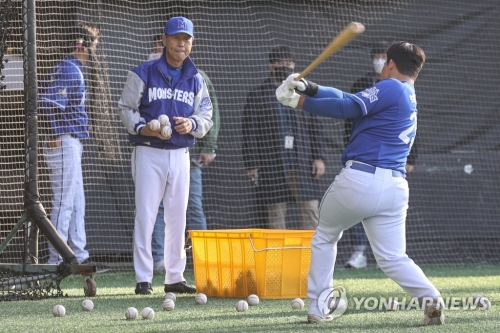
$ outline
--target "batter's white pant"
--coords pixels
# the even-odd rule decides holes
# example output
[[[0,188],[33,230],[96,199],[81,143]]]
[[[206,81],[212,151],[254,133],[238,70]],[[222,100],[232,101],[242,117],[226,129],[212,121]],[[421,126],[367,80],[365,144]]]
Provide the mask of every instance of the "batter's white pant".
[[[342,236],[343,231],[362,221],[376,260],[380,267],[386,275],[397,283],[408,293],[413,297],[440,297],[440,293],[433,285],[418,266],[406,255],[405,222],[408,205],[409,191],[406,179],[392,176],[392,170],[377,168],[374,174],[348,168],[353,161],[348,161],[325,194],[320,205],[320,214],[319,223],[312,240],[311,261],[308,279],[308,302],[310,314],[322,315],[317,304],[317,300],[321,292],[329,288],[332,280],[337,252],[337,244]]]
[[[50,181],[53,195],[52,200],[52,209],[50,215],[51,221],[63,240],[66,241],[75,254],[78,260],[81,262],[89,257],[89,253],[85,249],[86,244],[85,217],[85,201],[81,161],[82,158],[83,146],[80,140],[69,135],[60,136],[61,144],[59,148],[50,148],[44,147],[44,158],[47,165],[50,170]],[[49,252],[48,264],[59,264],[62,260],[59,254],[49,242],[48,248]]]
[[[186,214],[188,201],[190,178],[190,164],[188,148],[169,150],[160,149],[143,146],[136,146],[132,154],[132,173],[135,185],[135,201],[136,209],[135,214],[133,248],[133,258],[136,277],[136,282],[152,282],[153,276],[153,261],[151,245],[153,231],[158,211],[159,204],[163,199],[164,209],[165,233],[164,260],[166,269],[165,284],[171,284],[184,281],[183,273],[186,265],[185,240]]]

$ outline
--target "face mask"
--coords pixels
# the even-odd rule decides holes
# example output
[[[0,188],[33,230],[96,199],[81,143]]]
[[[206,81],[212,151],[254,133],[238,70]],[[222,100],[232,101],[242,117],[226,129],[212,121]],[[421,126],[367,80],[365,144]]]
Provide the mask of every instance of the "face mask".
[[[160,58],[162,54],[163,53],[151,53],[148,60],[155,60]]]
[[[273,76],[276,80],[280,82],[284,80],[291,74],[292,74],[294,69],[289,67],[284,66],[282,67],[278,67],[274,68],[273,72]]]
[[[382,70],[386,61],[383,59],[379,59],[381,58],[373,60],[373,63],[374,69],[377,74],[381,74],[382,72]]]

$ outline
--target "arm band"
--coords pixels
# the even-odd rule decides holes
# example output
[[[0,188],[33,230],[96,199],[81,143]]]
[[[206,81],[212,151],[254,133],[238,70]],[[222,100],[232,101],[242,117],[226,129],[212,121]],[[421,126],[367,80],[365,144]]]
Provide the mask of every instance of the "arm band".
[[[311,97],[315,96],[318,91],[318,85],[315,83],[314,82],[303,79],[300,80],[305,83],[306,87],[306,88],[302,93],[306,95]]]

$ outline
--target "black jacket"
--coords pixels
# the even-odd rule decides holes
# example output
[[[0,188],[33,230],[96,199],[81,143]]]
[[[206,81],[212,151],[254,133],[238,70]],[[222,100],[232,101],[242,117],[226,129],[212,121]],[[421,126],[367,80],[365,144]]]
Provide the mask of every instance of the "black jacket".
[[[264,204],[272,204],[292,201],[292,198],[285,173],[283,158],[284,139],[280,130],[280,114],[275,92],[277,88],[272,79],[268,78],[248,94],[246,104],[243,111],[242,129],[243,135],[243,145],[242,150],[245,169],[258,169],[258,179],[257,194]],[[311,172],[313,160],[318,159],[325,161],[324,154],[324,141],[322,137],[322,131],[321,120],[315,115],[297,110],[292,112],[295,118],[296,128],[294,135],[294,149],[297,149],[297,159],[299,178],[299,197],[301,201],[306,201],[320,198],[319,187],[319,181],[314,178]]]

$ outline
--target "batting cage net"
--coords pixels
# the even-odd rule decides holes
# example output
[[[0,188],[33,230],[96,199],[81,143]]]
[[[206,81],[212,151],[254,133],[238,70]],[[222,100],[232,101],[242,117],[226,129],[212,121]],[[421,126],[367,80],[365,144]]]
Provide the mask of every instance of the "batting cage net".
[[[254,1],[77,0],[36,1],[36,23],[38,83],[41,88],[51,80],[49,74],[56,64],[78,46],[72,32],[75,27],[83,28],[95,46],[83,70],[87,86],[86,101],[90,137],[83,139],[82,165],[85,194],[85,225],[87,248],[93,261],[106,263],[114,270],[132,270],[132,247],[135,201],[131,167],[131,152],[127,132],[120,120],[117,107],[129,70],[148,60],[168,18],[185,15],[194,22],[195,39],[191,56],[197,67],[205,72],[213,85],[212,100],[217,102],[220,113],[220,128],[216,136],[215,160],[202,169],[203,205],[209,229],[269,228],[267,205],[287,202],[286,229],[302,229],[301,201],[320,199],[342,166],[340,160],[348,133],[343,119],[319,118],[313,125],[301,116],[283,120],[276,99],[247,100],[247,95],[265,82],[272,84],[269,55],[276,46],[288,46],[295,59],[295,73],[305,69],[349,22],[362,22],[366,28],[365,32],[318,66],[306,77],[314,82],[352,92],[357,81],[375,82],[373,51],[386,41],[406,40],[421,46],[426,53],[427,61],[416,82],[418,105],[418,134],[413,149],[414,169],[408,176],[410,199],[407,221],[407,252],[418,264],[500,263],[499,189],[500,107],[497,91],[500,81],[498,32],[500,28],[498,0],[469,1],[465,0]],[[4,239],[23,214],[23,187],[25,167],[25,130],[23,50],[22,1],[8,1],[16,13],[11,15],[2,10],[0,25],[2,29],[0,110],[0,239]],[[284,173],[284,143],[280,135],[286,125],[295,122],[297,128],[308,126],[295,140],[294,168],[306,179],[300,189],[294,191],[280,184]],[[49,217],[53,209],[50,174],[44,151],[46,143],[43,130],[47,120],[39,116],[38,185],[41,201]],[[358,234],[348,229],[339,243],[337,266],[343,267],[354,251]],[[0,262],[18,263],[23,251],[22,231],[0,255]],[[247,170],[261,167],[264,162],[272,166],[265,178],[258,179],[247,176]],[[324,162],[325,174],[317,180],[312,175],[313,160],[319,156]],[[38,263],[47,263],[48,243],[40,232]],[[376,265],[368,243],[366,251],[369,265]]]

